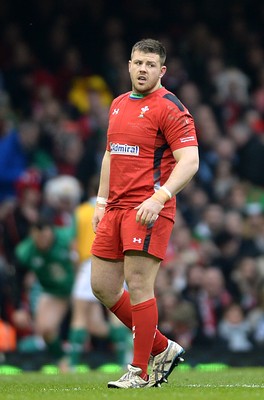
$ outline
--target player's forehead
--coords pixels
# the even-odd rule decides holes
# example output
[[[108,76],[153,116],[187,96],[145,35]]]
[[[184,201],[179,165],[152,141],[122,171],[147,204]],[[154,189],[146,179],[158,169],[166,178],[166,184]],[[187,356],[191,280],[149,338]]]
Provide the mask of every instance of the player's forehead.
[[[131,58],[132,61],[137,60],[146,62],[147,61],[151,62],[160,63],[160,57],[158,54],[149,52],[144,52],[139,50],[135,50],[132,55]]]

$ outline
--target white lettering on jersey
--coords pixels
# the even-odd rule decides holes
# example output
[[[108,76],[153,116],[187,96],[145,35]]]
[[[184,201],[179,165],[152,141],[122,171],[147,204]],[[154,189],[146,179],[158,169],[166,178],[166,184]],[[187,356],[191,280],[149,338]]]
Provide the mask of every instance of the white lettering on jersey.
[[[127,155],[138,156],[139,154],[139,146],[135,145],[129,145],[125,144],[113,143],[111,141],[110,146],[110,153],[113,154]]]
[[[194,136],[190,136],[188,137],[180,138],[180,142],[183,143],[193,141],[195,141],[195,137]]]

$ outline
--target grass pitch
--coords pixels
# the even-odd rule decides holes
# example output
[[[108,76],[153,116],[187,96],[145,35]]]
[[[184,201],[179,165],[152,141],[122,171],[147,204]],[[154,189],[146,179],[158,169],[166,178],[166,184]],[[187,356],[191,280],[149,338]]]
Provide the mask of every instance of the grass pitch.
[[[38,372],[33,373],[29,372],[23,372],[16,375],[0,375],[0,400],[66,400],[70,399],[79,400],[123,399],[156,400],[164,399],[169,400],[173,399],[182,400],[244,400],[264,399],[264,368],[258,367],[256,368],[230,368],[220,371],[202,371],[191,369],[187,371],[175,370],[169,378],[169,384],[163,384],[161,388],[137,389],[108,389],[107,384],[108,380],[119,378],[121,374],[116,374],[104,373],[97,371],[91,371],[84,373],[61,374],[49,375]]]

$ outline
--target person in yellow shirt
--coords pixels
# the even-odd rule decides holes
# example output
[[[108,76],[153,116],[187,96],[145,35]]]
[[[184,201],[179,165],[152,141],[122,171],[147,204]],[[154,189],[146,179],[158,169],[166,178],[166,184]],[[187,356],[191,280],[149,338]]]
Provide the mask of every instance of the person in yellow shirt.
[[[88,339],[88,334],[98,338],[107,338],[113,343],[116,350],[118,363],[123,365],[124,351],[125,353],[124,344],[120,343],[120,338],[123,343],[125,339],[131,332],[127,329],[124,331],[123,325],[113,321],[112,316],[108,319],[107,314],[104,310],[104,307],[94,295],[91,286],[91,248],[95,235],[92,226],[92,220],[96,203],[96,195],[98,188],[99,180],[99,176],[92,176],[89,187],[88,200],[77,206],[74,213],[73,234],[75,238],[75,244],[77,271],[72,294],[72,316],[70,326],[69,339],[69,351],[67,356],[60,366],[62,371],[73,370],[78,365],[84,346]],[[118,349],[122,349],[121,353]]]

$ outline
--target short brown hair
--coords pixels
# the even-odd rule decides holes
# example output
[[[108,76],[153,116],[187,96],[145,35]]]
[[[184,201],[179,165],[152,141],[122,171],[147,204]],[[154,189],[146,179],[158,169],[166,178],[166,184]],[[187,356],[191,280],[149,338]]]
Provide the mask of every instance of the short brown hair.
[[[160,58],[161,65],[164,65],[166,58],[166,50],[162,43],[157,40],[149,38],[145,39],[143,39],[134,44],[135,45],[132,47],[131,56],[132,59],[133,53],[137,50],[146,53],[151,53],[158,54]]]

